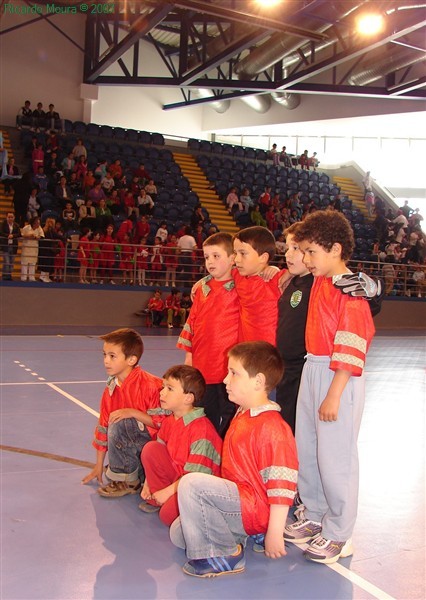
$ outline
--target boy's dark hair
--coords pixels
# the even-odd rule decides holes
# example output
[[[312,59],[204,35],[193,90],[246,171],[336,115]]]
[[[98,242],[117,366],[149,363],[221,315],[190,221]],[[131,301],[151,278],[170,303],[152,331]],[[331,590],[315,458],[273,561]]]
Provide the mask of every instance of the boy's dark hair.
[[[209,246],[217,245],[223,248],[229,256],[233,253],[233,238],[231,234],[224,232],[217,232],[208,237],[203,243],[203,248]]]
[[[144,350],[143,342],[141,337],[135,330],[128,328],[121,328],[106,334],[100,337],[104,342],[120,346],[126,358],[132,356],[136,356],[137,358],[135,365],[139,362]]]
[[[265,386],[266,391],[269,392],[276,387],[282,378],[284,370],[283,362],[278,351],[273,345],[268,342],[262,341],[252,341],[250,342],[243,342],[236,345],[229,350],[228,357],[231,357],[239,361],[250,377],[254,377],[259,373],[263,373],[266,381]]]
[[[238,239],[241,243],[246,243],[252,246],[255,251],[259,254],[259,256],[266,252],[269,257],[269,261],[274,258],[276,250],[275,239],[271,231],[265,227],[259,226],[254,226],[241,230],[234,235],[234,239]]]
[[[349,260],[352,254],[354,247],[354,235],[350,223],[342,213],[332,210],[319,210],[307,216],[305,220],[301,222],[294,235],[297,242],[306,241],[312,242],[324,248],[327,252],[331,251],[333,244],[337,243],[341,245],[342,249],[341,258],[345,261]]]
[[[199,370],[189,365],[177,365],[169,368],[163,375],[163,379],[174,379],[180,382],[180,383],[185,394],[193,394],[194,400],[193,406],[200,406],[206,387],[205,381],[203,376]]]

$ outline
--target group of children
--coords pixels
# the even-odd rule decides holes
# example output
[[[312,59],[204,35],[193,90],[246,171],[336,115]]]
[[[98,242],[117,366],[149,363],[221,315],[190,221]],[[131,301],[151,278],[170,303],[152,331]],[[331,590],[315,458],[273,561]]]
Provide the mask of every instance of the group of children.
[[[97,465],[82,483],[98,479],[100,496],[115,497],[138,492],[144,476],[141,509],[146,512],[159,511],[162,519],[169,526],[172,542],[186,550],[188,560],[182,569],[190,576],[207,577],[244,571],[246,538],[255,536],[255,549],[274,559],[285,555],[285,540],[297,544],[309,543],[304,555],[315,562],[330,563],[352,553],[351,538],[356,516],[358,481],[357,439],[364,402],[364,360],[374,332],[369,304],[361,296],[375,296],[374,284],[363,276],[351,274],[346,266],[354,245],[352,230],[344,216],[334,211],[318,211],[287,231],[287,271],[281,272],[267,265],[274,255],[275,243],[272,233],[262,227],[250,227],[232,237],[221,232],[209,237],[202,245],[208,274],[195,289],[193,306],[177,343],[185,352],[185,365],[168,369],[162,381],[137,368],[142,342],[135,332],[126,329],[104,336],[104,360],[109,379],[101,404],[101,414],[95,435]],[[295,523],[285,524],[296,494],[297,485],[301,503]],[[109,451],[108,484],[104,487],[102,479],[105,450]],[[130,337],[140,340],[133,346],[124,340]],[[268,396],[277,387],[276,402]]]

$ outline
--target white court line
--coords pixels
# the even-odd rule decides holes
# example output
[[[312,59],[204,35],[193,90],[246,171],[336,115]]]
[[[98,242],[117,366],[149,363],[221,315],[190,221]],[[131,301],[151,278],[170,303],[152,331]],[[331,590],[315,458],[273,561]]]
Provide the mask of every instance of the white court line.
[[[341,564],[337,562],[333,564],[326,564],[325,566],[329,568],[370,594],[371,595],[378,600],[396,600],[395,598],[352,571]],[[308,544],[299,544],[296,546],[304,551],[308,548]]]
[[[96,411],[82,402],[77,399],[73,396],[62,390],[54,384],[48,382],[44,385],[47,385],[59,393],[79,406],[91,414],[97,417],[99,417],[100,413]]]

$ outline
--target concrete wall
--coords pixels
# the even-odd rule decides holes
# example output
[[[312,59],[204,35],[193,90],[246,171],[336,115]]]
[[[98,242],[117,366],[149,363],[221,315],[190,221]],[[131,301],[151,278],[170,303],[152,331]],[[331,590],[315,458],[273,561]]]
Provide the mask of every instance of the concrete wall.
[[[130,326],[141,326],[143,322],[140,317],[135,316],[134,312],[145,307],[152,293],[148,291],[130,290],[119,288],[113,290],[92,286],[83,289],[70,286],[47,287],[35,284],[33,285],[0,285],[0,323],[5,326],[54,325],[83,325],[117,327]],[[426,323],[426,304],[424,300],[397,298],[391,298],[383,301],[381,313],[374,318],[377,330],[417,329],[424,331]]]

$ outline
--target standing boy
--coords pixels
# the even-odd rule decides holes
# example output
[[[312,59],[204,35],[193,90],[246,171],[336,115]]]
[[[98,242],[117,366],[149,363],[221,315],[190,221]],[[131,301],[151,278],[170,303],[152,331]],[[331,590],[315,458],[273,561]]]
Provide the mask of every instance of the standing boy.
[[[139,334],[131,329],[119,329],[100,337],[104,342],[103,348],[104,364],[108,375],[107,386],[101,399],[100,416],[95,431],[93,445],[96,450],[96,466],[82,481],[83,485],[95,479],[102,485],[98,490],[100,496],[112,498],[138,493],[143,475],[139,457],[142,447],[156,434],[156,430],[145,426],[140,416],[151,408],[159,408],[159,395],[162,384],[161,379],[141,369],[138,364],[143,352],[143,342]],[[103,467],[107,450],[109,459],[109,464],[106,474],[110,482],[106,486],[102,486]]]
[[[189,560],[182,568],[186,574],[198,577],[211,577],[242,572],[245,568],[244,545],[248,535],[265,533],[265,555],[271,558],[279,558],[286,554],[283,533],[289,507],[292,503],[295,492],[297,475],[297,459],[294,439],[288,426],[280,416],[278,405],[268,399],[268,394],[277,384],[282,376],[283,365],[277,349],[267,342],[258,341],[237,344],[229,351],[228,372],[225,382],[229,397],[239,408],[225,437],[222,460],[221,478],[199,473],[187,474],[180,482],[178,492],[180,519],[171,529],[171,537],[175,544],[184,546]]]
[[[231,234],[219,232],[212,235],[203,242],[203,250],[206,268],[209,274],[197,287],[189,316],[178,340],[177,347],[186,351],[185,364],[194,366],[200,370],[207,384],[203,404],[206,414],[219,433],[223,436],[236,409],[228,399],[223,381],[227,371],[227,351],[238,342],[239,330],[239,303],[231,273],[234,258]]]
[[[316,562],[332,563],[353,553],[351,537],[356,518],[358,493],[358,465],[357,442],[365,398],[363,374],[366,354],[374,333],[374,329],[369,305],[364,300],[341,293],[333,284],[334,280],[350,272],[346,265],[354,246],[353,234],[349,223],[342,214],[335,211],[317,211],[306,218],[296,230],[294,238],[304,253],[304,263],[315,279],[312,289],[306,326],[306,346],[308,354],[301,381],[296,414],[296,437],[300,463],[299,493],[305,508],[299,516],[299,520],[285,528],[285,540],[298,544],[309,542],[305,557]]]
[[[205,388],[204,378],[198,369],[185,365],[178,365],[167,370],[163,377],[163,388],[160,393],[161,409],[151,410],[145,415],[144,422],[147,426],[159,427],[157,440],[149,442],[143,447],[141,458],[146,477],[141,494],[143,501],[138,507],[145,512],[159,512],[160,520],[169,527],[179,514],[177,495],[178,484],[185,473],[198,472],[219,475],[222,445],[222,441],[200,406]]]

